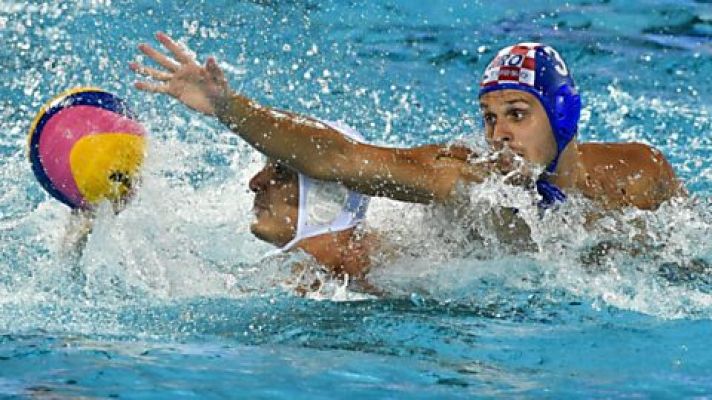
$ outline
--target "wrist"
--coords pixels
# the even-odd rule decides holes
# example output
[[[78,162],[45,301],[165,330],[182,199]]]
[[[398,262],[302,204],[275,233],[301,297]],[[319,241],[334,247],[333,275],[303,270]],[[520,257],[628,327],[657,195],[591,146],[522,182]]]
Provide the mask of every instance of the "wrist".
[[[244,97],[234,93],[230,93],[222,97],[214,102],[215,115],[219,121],[227,126],[232,130],[239,128],[247,119],[253,110],[254,107],[251,101]]]
[[[226,118],[230,113],[230,106],[232,102],[233,97],[235,97],[235,93],[229,92],[221,96],[216,96],[212,102],[213,104],[214,114],[220,121],[224,123]]]

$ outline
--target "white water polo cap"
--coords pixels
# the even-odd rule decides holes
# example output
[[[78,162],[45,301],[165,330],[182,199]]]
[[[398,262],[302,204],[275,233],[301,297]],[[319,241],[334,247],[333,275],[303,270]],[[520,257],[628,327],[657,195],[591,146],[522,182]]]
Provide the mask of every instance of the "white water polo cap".
[[[317,180],[298,173],[299,189],[299,204],[295,237],[279,250],[287,251],[294,247],[297,243],[305,239],[328,233],[340,232],[354,227],[364,220],[370,197],[350,190],[340,183]],[[363,136],[358,132],[343,123],[338,122],[322,121],[327,125],[354,140],[363,142]]]

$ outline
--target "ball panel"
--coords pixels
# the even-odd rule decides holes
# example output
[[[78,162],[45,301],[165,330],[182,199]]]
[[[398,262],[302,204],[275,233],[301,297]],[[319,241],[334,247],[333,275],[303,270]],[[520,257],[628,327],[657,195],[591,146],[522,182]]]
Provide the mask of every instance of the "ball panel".
[[[70,162],[73,177],[76,182],[78,189],[86,203],[93,204],[105,199],[117,201],[130,193],[134,179],[137,175],[145,154],[145,138],[129,133],[104,133],[86,136],[76,142],[71,151]]]

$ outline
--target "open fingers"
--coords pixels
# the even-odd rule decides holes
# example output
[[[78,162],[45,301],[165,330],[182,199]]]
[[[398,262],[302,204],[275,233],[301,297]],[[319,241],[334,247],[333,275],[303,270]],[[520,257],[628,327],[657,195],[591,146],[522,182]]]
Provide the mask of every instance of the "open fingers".
[[[142,43],[138,46],[139,50],[145,54],[154,61],[168,70],[172,72],[178,71],[179,65],[175,61],[147,44]]]
[[[178,62],[182,64],[191,63],[195,63],[193,55],[185,48],[181,45],[176,42],[169,36],[162,32],[157,32],[156,37],[162,45],[172,53]]]
[[[136,62],[133,62],[128,65],[133,71],[141,75],[150,77],[155,80],[160,81],[169,81],[173,75],[170,73],[153,68],[145,66]]]

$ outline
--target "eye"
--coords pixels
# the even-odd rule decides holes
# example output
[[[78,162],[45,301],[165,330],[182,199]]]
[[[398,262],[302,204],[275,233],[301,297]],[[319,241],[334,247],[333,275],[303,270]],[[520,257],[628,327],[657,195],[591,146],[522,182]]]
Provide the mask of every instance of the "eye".
[[[527,111],[523,109],[515,109],[508,110],[508,114],[511,119],[515,121],[520,121],[524,119],[527,115]]]
[[[496,115],[492,113],[486,113],[484,116],[484,121],[486,125],[491,126],[495,124],[496,122]]]
[[[283,181],[288,179],[291,178],[291,171],[289,168],[278,162],[275,162],[273,165],[274,178],[280,181]]]
[[[280,176],[285,174],[286,173],[286,169],[282,164],[277,162],[278,163],[274,163],[274,166],[273,166],[275,174],[280,175]]]

